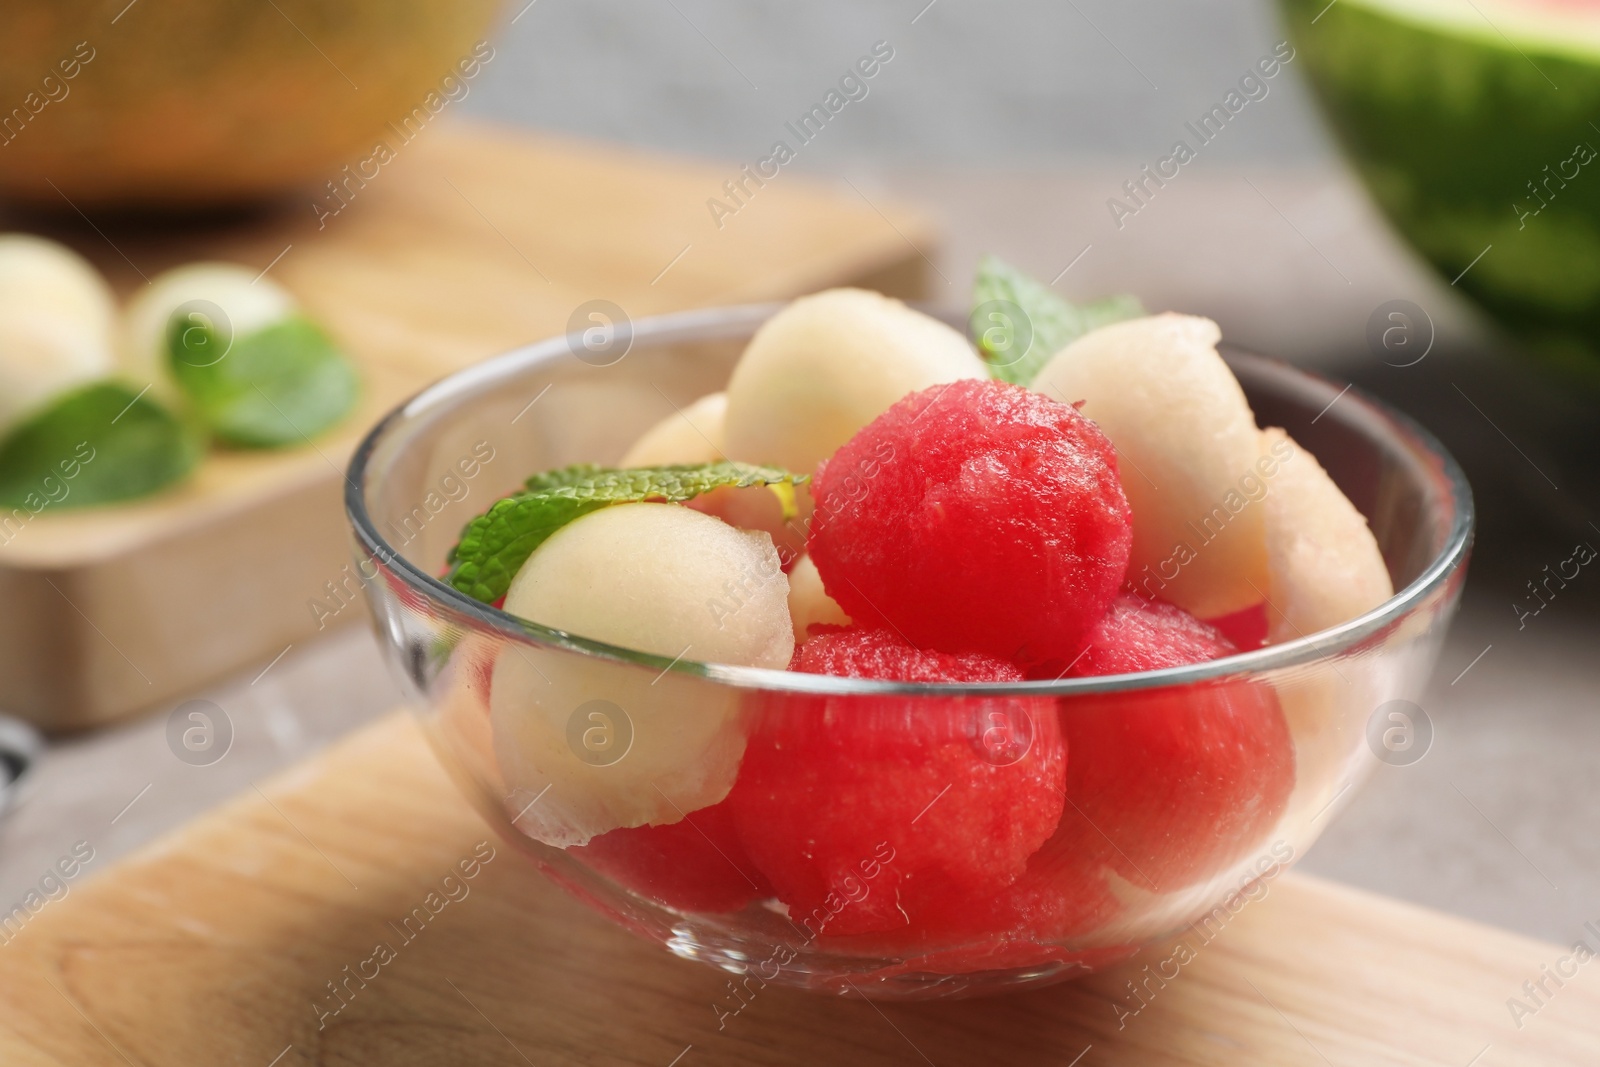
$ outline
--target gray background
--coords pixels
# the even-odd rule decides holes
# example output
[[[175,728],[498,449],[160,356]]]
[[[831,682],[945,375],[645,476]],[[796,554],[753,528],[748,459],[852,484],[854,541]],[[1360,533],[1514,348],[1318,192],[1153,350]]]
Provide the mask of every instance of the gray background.
[[[825,134],[799,161],[808,170],[842,173],[865,164],[1006,167],[1154,158],[1167,150],[1185,122],[1210,107],[1255,60],[1283,39],[1272,7],[1257,0],[1028,0],[948,0],[883,3],[817,0],[801,4],[766,0],[539,0],[527,8],[512,0],[497,47],[505,53],[487,68],[464,107],[478,115],[686,153],[749,159],[766,150],[783,125],[818,100],[849,64],[880,38],[895,47],[895,57],[872,82],[870,104]],[[1221,158],[1300,160],[1328,157],[1318,123],[1298,82],[1279,78],[1270,116],[1232,129],[1216,150]]]

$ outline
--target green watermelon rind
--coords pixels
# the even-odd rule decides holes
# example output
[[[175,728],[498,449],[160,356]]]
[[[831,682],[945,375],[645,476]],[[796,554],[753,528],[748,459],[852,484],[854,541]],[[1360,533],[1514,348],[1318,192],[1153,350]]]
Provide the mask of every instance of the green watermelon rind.
[[[1540,183],[1579,156],[1578,144],[1600,152],[1600,60],[1564,40],[1516,34],[1516,26],[1501,20],[1487,34],[1456,24],[1415,17],[1415,5],[1387,6],[1364,0],[1281,0],[1292,42],[1337,137],[1385,214],[1424,257],[1530,347],[1589,376],[1600,372],[1600,157],[1577,166],[1577,176],[1551,182],[1547,205],[1536,215],[1518,216],[1540,206],[1526,183]]]

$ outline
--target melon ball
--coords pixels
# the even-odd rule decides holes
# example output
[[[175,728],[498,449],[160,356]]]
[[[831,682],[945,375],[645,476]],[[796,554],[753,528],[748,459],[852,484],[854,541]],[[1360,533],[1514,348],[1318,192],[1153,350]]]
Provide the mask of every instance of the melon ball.
[[[16,315],[50,314],[77,322],[86,330],[100,336],[109,336],[116,317],[115,299],[104,279],[88,261],[64,245],[31,235],[14,233],[0,235],[0,318],[9,319]]]
[[[813,625],[829,625],[844,626],[850,623],[849,615],[827,594],[815,564],[808,555],[801,555],[789,573],[789,588],[788,603],[796,644],[803,644],[809,637],[809,628]]]
[[[836,289],[797,299],[767,321],[755,334],[735,368],[728,386],[726,449],[731,459],[779,466],[807,474],[867,424],[907,394],[955,380],[987,378],[986,367],[961,333],[934,319],[880,294],[856,289]]]
[[[632,444],[617,466],[625,468],[661,466],[665,465],[710,463],[724,459],[724,420],[727,404],[727,394],[719,392],[702,397],[659,421]]]
[[[150,384],[153,392],[172,402],[181,395],[169,368],[169,325],[174,314],[185,313],[188,324],[205,325],[217,333],[226,343],[243,338],[292,316],[297,310],[296,299],[274,281],[242,265],[206,261],[175,268],[155,277],[130,303],[125,313],[121,341],[121,354],[125,374],[138,385]]]
[[[1224,616],[1261,602],[1267,586],[1264,508],[1258,505],[1261,493],[1257,425],[1242,389],[1216,350],[1221,331],[1210,319],[1170,313],[1112,324],[1090,332],[1055,355],[1035,380],[1034,388],[1067,403],[1083,402],[1082,413],[1098,424],[1116,448],[1124,487],[1133,516],[1133,548],[1127,577],[1134,586],[1203,618]]]
[[[1275,643],[1306,636],[1350,620],[1386,602],[1395,592],[1382,554],[1365,518],[1348,500],[1311,453],[1293,442],[1283,429],[1271,428],[1261,432],[1262,455],[1278,461],[1277,473],[1269,480],[1265,506],[1266,539],[1270,594],[1269,637]]]
[[[0,235],[0,434],[62,392],[112,373],[115,369],[112,338],[115,303],[107,284],[89,263],[58,243],[24,234]]]
[[[502,650],[494,670],[489,701],[495,749],[509,793],[507,804],[521,830],[550,845],[569,848],[616,828],[673,823],[722,799],[732,785],[746,741],[738,694],[693,675],[590,657],[533,657],[513,644]],[[505,599],[505,611],[555,629],[660,657],[778,669],[786,667],[794,649],[785,578],[770,539],[678,505],[640,503],[610,506],[561,528],[533,553],[514,579]]]

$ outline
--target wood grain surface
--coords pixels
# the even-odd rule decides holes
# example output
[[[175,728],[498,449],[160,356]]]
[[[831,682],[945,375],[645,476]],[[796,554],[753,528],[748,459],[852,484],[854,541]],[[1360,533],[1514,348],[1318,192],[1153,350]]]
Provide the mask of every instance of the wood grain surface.
[[[103,872],[78,875],[66,896],[7,929],[0,955],[0,1062],[10,1067],[188,1064],[307,1065],[581,1064],[696,1067],[703,1064],[993,1064],[1180,1067],[1268,1064],[1291,1067],[1593,1065],[1600,1042],[1600,971],[1585,967],[1516,1021],[1506,1004],[1571,951],[1290,873],[1244,909],[1169,981],[1146,984],[1146,968],[1172,955],[1165,942],[1114,972],[1021,995],[951,1002],[883,1005],[766,987],[728,1018],[728,975],[673,956],[613,927],[542,879],[528,859],[496,839],[450,784],[411,720],[397,713]],[[434,895],[435,915],[403,926]],[[373,962],[378,943],[391,946],[388,960]],[[1127,983],[1149,989],[1140,1004]]]
[[[685,308],[785,298],[836,284],[865,284],[901,296],[921,295],[932,229],[920,215],[886,200],[792,178],[771,182],[719,228],[704,205],[733,174],[711,165],[478,126],[428,129],[360,188],[346,183],[347,206],[329,216],[330,193],[317,189],[253,215],[196,221],[91,219],[66,211],[59,219],[0,219],[0,228],[27,227],[66,240],[92,258],[125,297],[167,267],[198,259],[226,259],[264,270],[289,289],[359,362],[366,387],[361,407],[341,428],[300,448],[271,453],[215,451],[189,482],[145,502],[77,511],[46,511],[0,536],[0,601],[17,608],[0,614],[0,707],[56,729],[92,725],[155,705],[253,661],[263,660],[317,631],[318,620],[307,604],[348,559],[340,498],[343,466],[356,440],[382,413],[429,382],[498,352],[565,331],[576,309],[589,300],[608,299],[632,319]]]

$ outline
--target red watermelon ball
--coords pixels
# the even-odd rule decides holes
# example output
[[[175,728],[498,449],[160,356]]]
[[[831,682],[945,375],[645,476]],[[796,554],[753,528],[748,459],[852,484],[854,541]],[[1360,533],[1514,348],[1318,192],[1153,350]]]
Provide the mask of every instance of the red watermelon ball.
[[[812,488],[817,504],[807,544],[827,591],[856,623],[893,630],[917,647],[980,652],[1030,668],[1069,661],[1122,584],[1131,549],[1130,511],[1118,478],[1113,445],[1077,409],[1020,387],[996,381],[963,380],[908,395],[859,432],[820,467]]]
[[[959,913],[959,903],[986,899],[1023,875],[1029,857],[1052,834],[1061,815],[1066,757],[1052,700],[1030,698],[871,696],[769,694],[764,700],[734,787],[726,800],[744,849],[772,884],[793,921],[809,938],[917,928],[910,898],[920,892],[925,906]],[[790,669],[812,673],[913,682],[1015,682],[1023,677],[1014,666],[978,653],[949,654],[912,649],[890,631],[834,627],[802,644]]]
[[[772,896],[772,888],[744,852],[734,832],[730,811],[726,801],[687,814],[683,820],[667,825],[618,828],[592,838],[586,845],[569,848],[568,854],[641,896],[680,911],[720,913],[735,911],[749,902]]]
[[[1073,660],[1068,673],[1080,677],[1135,673],[1204,662],[1236,653],[1238,649],[1216,628],[1172,604],[1125,592],[1119,595],[1093,629],[1082,651]]]
[[[1264,682],[1221,680],[1078,697],[1062,703],[1061,724],[1074,757],[1065,776],[1068,804],[1058,832],[1040,854],[1080,858],[1092,853],[1137,888],[1161,894],[1173,891],[1213,876],[1252,852],[1283,814],[1296,780],[1292,739],[1274,690]],[[1089,676],[1151,670],[1217,659],[1237,651],[1220,633],[1174,606],[1125,594],[1102,621],[1072,673]]]

